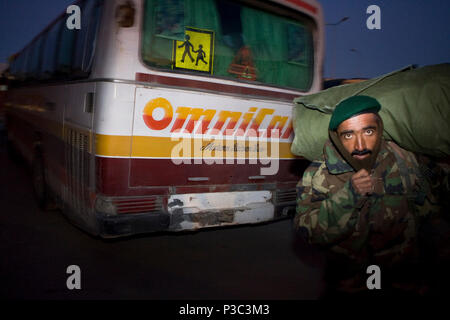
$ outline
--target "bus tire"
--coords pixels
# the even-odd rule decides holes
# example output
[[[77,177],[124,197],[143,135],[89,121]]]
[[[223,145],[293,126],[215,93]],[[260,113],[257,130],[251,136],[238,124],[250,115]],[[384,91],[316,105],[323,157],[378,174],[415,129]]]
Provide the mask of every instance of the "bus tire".
[[[46,180],[46,171],[42,154],[40,152],[36,152],[33,158],[32,165],[32,173],[33,191],[37,201],[40,209],[47,211],[56,209],[56,205],[51,196],[51,193]]]

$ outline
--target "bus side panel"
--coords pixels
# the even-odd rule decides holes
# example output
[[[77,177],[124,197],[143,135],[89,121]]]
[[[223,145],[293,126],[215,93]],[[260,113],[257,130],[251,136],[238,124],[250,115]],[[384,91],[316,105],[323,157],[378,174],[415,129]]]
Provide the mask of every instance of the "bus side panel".
[[[93,107],[95,103],[95,83],[77,83],[61,85],[51,85],[23,88],[18,88],[11,90],[8,100],[8,135],[16,147],[25,158],[28,164],[31,166],[37,154],[41,155],[44,163],[47,183],[56,199],[61,205],[64,213],[81,227],[93,233],[96,228],[93,207],[94,203],[95,177],[95,160],[92,154],[92,121]]]
[[[93,156],[93,115],[95,111],[96,103],[96,86],[95,82],[89,82],[87,83],[77,83],[70,85],[66,98],[66,102],[63,122],[64,156],[65,170],[67,178],[63,186],[62,195],[64,212],[83,228],[93,233],[97,232],[96,218],[94,210],[95,194],[95,159]]]
[[[64,143],[62,137],[62,118],[65,101],[64,98],[65,86],[41,86],[43,87],[25,88],[16,88],[11,90],[9,95],[8,102],[9,105],[7,118],[8,124],[8,135],[15,146],[25,158],[31,166],[37,151],[42,154],[47,174],[47,181],[50,187],[56,195],[60,194],[61,186],[61,182],[65,180],[64,169]]]

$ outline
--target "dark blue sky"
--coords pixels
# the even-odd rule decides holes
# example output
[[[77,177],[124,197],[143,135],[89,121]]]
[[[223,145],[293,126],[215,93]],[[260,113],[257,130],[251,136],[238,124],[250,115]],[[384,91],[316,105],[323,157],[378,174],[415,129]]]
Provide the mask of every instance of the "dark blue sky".
[[[348,16],[348,20],[336,26],[326,26],[326,40],[325,77],[333,76],[338,77],[372,77],[398,69],[406,65],[415,64],[421,66],[446,62],[450,64],[450,1],[446,0],[322,0],[321,2],[324,12],[326,23],[335,23],[343,17]],[[366,26],[366,21],[369,16],[366,12],[367,7],[371,5],[378,5],[381,10],[381,30],[369,30]]]
[[[348,20],[336,26],[326,26],[326,51],[324,73],[324,77],[373,77],[383,74],[410,64],[416,64],[421,66],[446,62],[450,62],[450,25],[448,21],[450,12],[450,1],[446,0],[321,0],[326,23],[334,23],[348,15]],[[0,62],[5,62],[12,53],[18,51],[52,20],[73,2],[73,0],[0,0]],[[381,10],[381,30],[367,30],[366,21],[369,16],[366,12],[368,5],[378,5]]]

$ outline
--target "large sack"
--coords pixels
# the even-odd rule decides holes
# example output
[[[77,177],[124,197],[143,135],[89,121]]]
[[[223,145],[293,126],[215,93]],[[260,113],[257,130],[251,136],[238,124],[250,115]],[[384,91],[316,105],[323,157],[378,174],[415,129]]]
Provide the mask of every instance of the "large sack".
[[[310,161],[321,158],[324,143],[328,137],[328,126],[332,112],[339,102],[353,95],[366,95],[376,98],[382,106],[380,113],[384,123],[384,137],[388,140],[392,140],[407,150],[436,157],[450,157],[450,64],[441,64],[414,69],[410,67],[384,75],[380,77],[357,83],[333,87],[315,94],[305,96],[294,99],[293,121],[295,136],[291,148],[292,153],[306,158]]]

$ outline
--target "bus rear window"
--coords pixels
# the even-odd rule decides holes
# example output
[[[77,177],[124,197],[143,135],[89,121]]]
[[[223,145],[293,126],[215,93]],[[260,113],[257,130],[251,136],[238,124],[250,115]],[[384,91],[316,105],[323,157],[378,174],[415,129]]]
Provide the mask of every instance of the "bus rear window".
[[[311,28],[304,22],[238,3],[225,0],[145,0],[142,46],[142,59],[147,66],[184,72],[202,74],[223,78],[267,84],[304,91],[309,90],[313,76],[313,62],[314,54]]]

